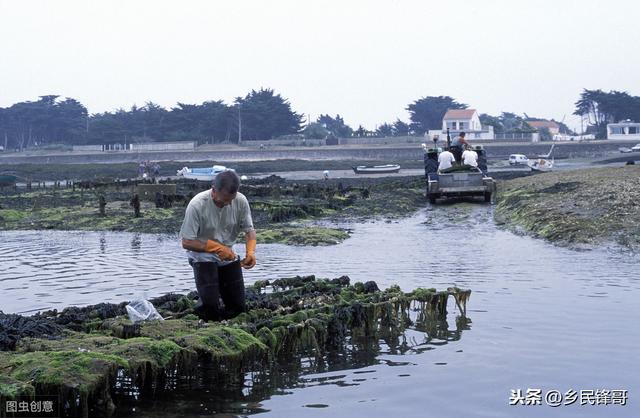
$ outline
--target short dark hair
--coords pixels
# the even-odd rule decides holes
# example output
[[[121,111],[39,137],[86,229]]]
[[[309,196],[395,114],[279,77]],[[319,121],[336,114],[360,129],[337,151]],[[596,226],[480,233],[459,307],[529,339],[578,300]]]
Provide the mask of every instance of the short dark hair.
[[[213,180],[212,186],[215,191],[223,191],[228,193],[233,194],[237,193],[240,185],[240,179],[238,175],[234,171],[230,170],[226,170],[216,175]]]
[[[464,132],[460,132],[459,136],[464,138],[466,135],[466,133]]]

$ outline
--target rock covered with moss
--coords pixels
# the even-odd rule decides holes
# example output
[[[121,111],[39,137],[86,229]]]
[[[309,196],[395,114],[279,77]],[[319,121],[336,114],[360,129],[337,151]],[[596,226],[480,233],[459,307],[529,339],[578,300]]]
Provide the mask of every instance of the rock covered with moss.
[[[546,173],[512,180],[500,183],[495,214],[497,220],[514,229],[520,229],[539,237],[564,245],[593,245],[609,242],[615,242],[629,248],[639,248],[640,244],[640,166],[631,165],[620,167],[586,169]]]
[[[11,398],[36,394],[60,394],[68,407],[66,413],[70,415],[86,415],[91,411],[111,412],[115,408],[111,395],[116,388],[129,387],[141,392],[158,386],[169,377],[189,377],[203,363],[211,364],[221,378],[242,371],[266,370],[302,357],[320,360],[329,353],[339,350],[359,338],[372,339],[399,335],[411,324],[429,327],[430,320],[446,318],[448,297],[453,295],[461,318],[465,317],[466,303],[471,291],[455,288],[439,291],[432,289],[417,289],[406,294],[396,285],[381,292],[373,282],[351,284],[347,276],[331,280],[306,276],[259,282],[247,290],[247,311],[235,318],[221,323],[201,323],[193,313],[194,298],[198,295],[168,295],[151,300],[166,320],[133,324],[124,315],[124,304],[103,304],[82,308],[68,308],[60,312],[49,311],[19,322],[20,315],[0,315],[0,324],[14,323],[11,344],[3,345],[0,355],[0,396]],[[46,332],[41,335],[33,331],[38,329]]]

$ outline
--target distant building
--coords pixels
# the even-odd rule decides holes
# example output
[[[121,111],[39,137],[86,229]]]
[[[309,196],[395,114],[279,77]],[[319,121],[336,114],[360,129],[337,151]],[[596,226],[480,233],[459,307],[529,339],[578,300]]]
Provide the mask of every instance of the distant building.
[[[628,121],[622,121],[620,122],[607,124],[607,139],[619,139],[640,140],[640,123]]]
[[[429,130],[428,135],[431,138],[437,135],[440,140],[446,140],[446,132],[448,127],[451,138],[458,136],[460,132],[466,132],[466,139],[486,139],[493,140],[495,137],[492,125],[483,127],[480,121],[478,112],[474,109],[448,109],[443,118],[442,125],[442,130]]]
[[[552,136],[560,133],[560,126],[557,122],[553,121],[548,121],[544,120],[546,121],[526,121],[529,125],[538,131],[542,128],[548,128],[549,131]]]

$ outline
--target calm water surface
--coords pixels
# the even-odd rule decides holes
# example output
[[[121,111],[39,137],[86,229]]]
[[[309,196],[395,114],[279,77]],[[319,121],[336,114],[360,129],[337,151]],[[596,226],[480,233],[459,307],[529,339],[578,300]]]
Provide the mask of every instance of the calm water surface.
[[[305,274],[331,278],[347,274],[354,281],[376,280],[381,288],[397,283],[407,291],[419,286],[442,288],[454,285],[473,289],[467,312],[473,323],[452,342],[426,338],[425,332],[407,331],[408,350],[404,355],[384,344],[367,360],[321,373],[303,373],[266,392],[247,386],[238,394],[220,397],[209,391],[180,390],[170,400],[157,399],[138,406],[135,411],[118,411],[125,416],[234,416],[261,412],[261,416],[288,417],[391,417],[541,417],[640,417],[640,361],[637,352],[640,342],[640,256],[615,249],[573,251],[500,230],[492,223],[492,207],[464,203],[423,210],[401,221],[345,224],[354,234],[341,245],[326,247],[292,247],[276,245],[258,245],[258,266],[245,274],[246,282]],[[154,296],[169,292],[193,291],[192,276],[176,236],[121,233],[28,231],[24,232],[0,232],[0,309],[6,312],[30,313],[41,309]],[[545,406],[508,406],[511,389],[567,390],[628,389],[627,406]],[[450,305],[449,328],[455,330],[455,308]],[[243,255],[242,245],[235,249]]]

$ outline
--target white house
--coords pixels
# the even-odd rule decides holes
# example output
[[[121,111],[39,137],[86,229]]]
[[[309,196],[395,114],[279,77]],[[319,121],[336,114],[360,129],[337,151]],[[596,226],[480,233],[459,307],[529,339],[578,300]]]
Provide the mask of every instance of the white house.
[[[640,140],[640,123],[633,122],[629,121],[623,121],[623,122],[607,124],[607,139],[619,139]]]
[[[451,138],[458,136],[460,132],[466,132],[466,139],[487,139],[491,140],[495,138],[492,126],[482,127],[478,113],[475,109],[448,109],[443,118],[442,125],[442,130],[429,130],[428,134],[431,139],[437,135],[441,139],[445,139],[448,127]]]

